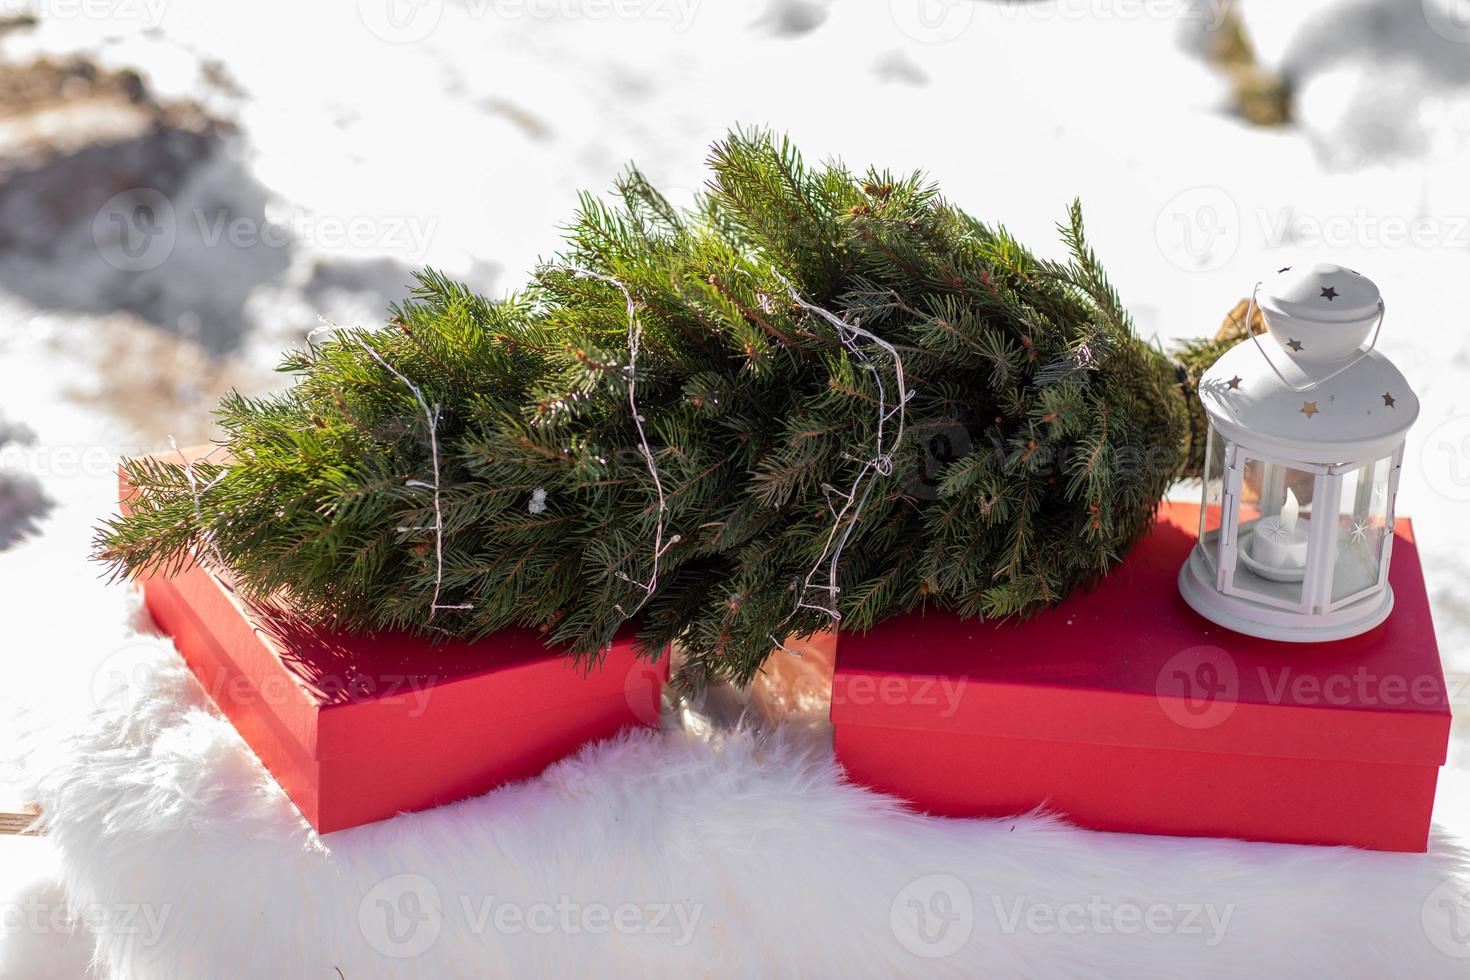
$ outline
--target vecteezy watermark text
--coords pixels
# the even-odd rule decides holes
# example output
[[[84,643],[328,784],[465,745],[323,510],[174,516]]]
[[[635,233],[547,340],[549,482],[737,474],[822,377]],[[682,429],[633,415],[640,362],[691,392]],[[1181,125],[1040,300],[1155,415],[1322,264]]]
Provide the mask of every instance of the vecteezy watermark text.
[[[1170,658],[1158,671],[1156,690],[1158,704],[1167,717],[1182,727],[1197,729],[1219,726],[1230,718],[1240,700],[1244,682],[1252,681],[1252,700],[1269,705],[1286,705],[1302,707],[1409,708],[1435,709],[1447,704],[1462,705],[1470,701],[1470,676],[1462,673],[1400,673],[1375,671],[1363,664],[1348,670],[1323,673],[1289,664],[1255,666],[1254,671],[1241,673],[1233,656],[1220,647],[1205,645],[1184,650]]]
[[[170,0],[0,0],[0,18],[10,19],[28,16],[44,22],[102,21],[149,30],[160,28]]]
[[[329,704],[368,702],[383,705],[406,706],[409,719],[421,718],[430,707],[436,683],[436,676],[389,673],[368,675],[352,673],[327,673],[311,678],[314,691]],[[160,657],[157,646],[140,642],[116,649],[99,663],[93,674],[93,703],[129,707],[141,704],[158,688],[160,671],[171,669],[172,660]],[[298,703],[301,695],[298,681],[285,674],[273,674],[252,678],[218,667],[196,666],[195,677],[216,704],[224,706],[278,705]]]
[[[1024,894],[993,893],[988,897],[995,928],[1000,934],[1128,936],[1176,936],[1195,938],[1208,949],[1223,942],[1235,910],[1234,905],[1202,902],[1134,902],[1094,894],[1083,900],[1061,901]],[[963,878],[947,873],[931,873],[910,881],[895,895],[890,908],[890,924],[895,939],[909,953],[927,960],[951,957],[967,946],[985,906],[977,904],[970,885]]]
[[[1162,207],[1156,218],[1155,235],[1159,250],[1170,263],[1186,271],[1209,272],[1227,265],[1238,253],[1245,231],[1254,230],[1253,239],[1268,249],[1320,250],[1325,249],[1470,249],[1470,214],[1408,214],[1365,208],[1336,212],[1316,212],[1302,207],[1260,208],[1245,214],[1230,194],[1217,186],[1201,185],[1176,193]]]
[[[91,935],[125,939],[140,947],[151,947],[160,941],[172,910],[170,904],[156,905],[149,903],[90,903],[78,904],[46,901],[36,894],[19,901],[0,904],[0,935],[33,934],[69,934],[81,928]]]
[[[921,43],[939,44],[955,40],[973,27],[978,15],[988,19],[988,23],[1000,22],[1006,26],[1015,21],[1060,22],[1135,21],[1149,20],[1194,22],[1207,31],[1217,30],[1223,25],[1233,0],[1038,0],[1012,0],[986,5],[970,0],[889,0],[890,17],[901,33]]]
[[[1085,902],[1052,902],[1035,900],[1023,895],[1006,898],[995,894],[992,898],[993,910],[1002,933],[1009,935],[1023,932],[1036,935],[1169,935],[1198,936],[1206,948],[1215,947],[1224,939],[1234,912],[1234,904],[1152,902],[1143,904],[1128,901],[1116,902],[1095,894]]]
[[[599,902],[563,895],[537,900],[513,900],[489,894],[460,893],[447,903],[435,883],[423,875],[405,873],[382,880],[365,893],[358,906],[358,925],[368,944],[380,954],[395,959],[413,958],[430,950],[448,923],[459,935],[544,936],[650,936],[680,948],[688,945],[697,933],[704,910],[703,904],[691,902]]]
[[[644,21],[667,24],[677,33],[685,31],[692,25],[700,0],[464,0],[458,11],[475,23],[492,20],[505,22],[524,21]],[[445,11],[445,0],[358,0],[358,14],[364,26],[379,39],[393,44],[407,44],[424,40],[439,28]]]
[[[243,215],[227,209],[180,211],[168,197],[155,189],[143,187],[122,191],[107,200],[93,218],[92,231],[96,250],[107,263],[124,272],[142,272],[162,266],[172,255],[182,238],[205,248],[231,247],[235,249],[309,247],[325,250],[366,249],[392,253],[414,263],[424,260],[438,226],[437,217],[396,214],[324,214],[272,204],[260,215]]]

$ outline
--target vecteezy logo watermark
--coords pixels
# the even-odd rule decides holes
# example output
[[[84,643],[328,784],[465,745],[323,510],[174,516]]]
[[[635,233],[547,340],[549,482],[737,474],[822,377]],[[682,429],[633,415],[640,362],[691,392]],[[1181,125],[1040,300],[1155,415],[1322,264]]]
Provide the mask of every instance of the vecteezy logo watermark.
[[[474,937],[494,933],[502,936],[599,935],[647,936],[667,940],[677,947],[686,946],[695,938],[703,912],[702,904],[682,902],[609,903],[579,900],[565,894],[549,900],[513,901],[490,895],[460,894],[457,901],[445,903],[438,888],[425,876],[405,873],[393,876],[373,886],[358,904],[359,929],[373,950],[393,959],[413,958],[431,950],[448,923],[455,933]]]
[[[36,935],[47,934],[70,935],[80,927],[93,936],[117,939],[136,949],[145,949],[156,945],[161,939],[172,909],[170,905],[155,905],[147,903],[83,904],[46,902],[34,894],[21,901],[0,903],[0,935],[9,936],[25,933]]]
[[[1200,936],[1206,949],[1216,947],[1224,938],[1234,911],[1234,904],[1152,902],[1144,905],[1132,902],[1114,902],[1095,894],[1087,901],[1057,903],[1031,900],[1022,895],[1007,899],[995,894],[992,904],[1001,932],[1009,936],[1021,932],[1037,935],[1169,935]]]
[[[426,713],[433,697],[436,681],[435,676],[397,673],[364,674],[349,672],[313,675],[311,683],[314,694],[329,704],[370,702],[384,706],[406,706],[408,719],[418,719]],[[195,671],[196,679],[217,705],[237,706],[297,704],[301,696],[297,682],[288,675],[271,675],[254,678],[222,668],[197,667]]]
[[[951,718],[957,712],[968,682],[967,676],[914,676],[851,674],[839,674],[832,679],[831,702],[833,706],[851,705],[861,707],[874,705],[895,706],[912,706],[937,709],[935,716],[941,719]]]
[[[1068,479],[1077,471],[1078,466],[1087,463],[1088,447],[1081,444],[1048,445],[1040,444],[1024,448],[1006,440],[991,430],[973,440],[963,424],[949,421],[937,421],[913,427],[911,452],[917,463],[905,483],[905,489],[914,499],[937,500],[942,491],[946,467],[964,458],[975,461],[982,452],[999,462],[1024,454],[1028,472],[1038,479]],[[1125,447],[1113,451],[1112,463],[1120,472],[1151,473],[1176,465],[1178,447],[1164,444],[1152,445]],[[1085,346],[1070,359],[1079,372],[1092,364],[1096,355]]]
[[[1166,716],[1180,726],[1193,729],[1202,729],[1217,726],[1229,718],[1235,709],[1240,690],[1239,674],[1234,659],[1222,648],[1205,645],[1183,650],[1169,659],[1160,670],[1156,680],[1156,692],[1158,703]]]
[[[138,642],[116,649],[99,663],[92,677],[93,704],[130,712],[158,689],[160,675],[182,666],[173,658],[164,655],[158,646]],[[329,704],[367,702],[388,706],[405,706],[410,720],[424,716],[433,698],[436,679],[433,675],[329,673],[311,678],[314,691]],[[287,675],[273,675],[254,679],[221,667],[195,666],[195,677],[214,703],[224,706],[282,705],[300,703],[300,686]]]
[[[49,444],[37,442],[7,442],[0,445],[0,471],[8,470],[17,471],[45,480],[116,476],[119,458],[141,454],[147,451],[143,446],[121,446],[113,444]]]
[[[437,219],[413,215],[358,215],[344,216],[314,213],[274,204],[266,206],[263,220],[235,215],[222,209],[212,213],[198,210],[192,212],[199,240],[206,247],[216,247],[223,243],[236,248],[306,246],[327,250],[347,248],[388,250],[410,261],[423,260],[438,224]]]
[[[1307,707],[1326,706],[1364,708],[1420,707],[1434,709],[1449,704],[1464,704],[1470,692],[1470,676],[1452,673],[1442,677],[1438,671],[1421,674],[1378,673],[1360,665],[1349,671],[1321,672],[1285,664],[1273,666],[1257,665],[1253,676],[1251,701],[1262,704]],[[1157,686],[1158,701],[1166,716],[1185,728],[1208,728],[1222,723],[1233,713],[1241,691],[1241,680],[1233,657],[1218,647],[1201,646],[1184,651],[1171,658],[1159,672]]]
[[[91,681],[94,706],[113,708],[130,715],[157,686],[157,679],[166,661],[159,646],[136,642],[113,651],[98,664]]]
[[[1470,0],[1422,0],[1422,11],[1426,21],[1432,30],[1441,37],[1455,43],[1470,43]]]
[[[119,270],[131,272],[144,271],[158,267],[172,254],[176,244],[177,230],[173,206],[167,197],[157,190],[145,187],[126,190],[111,197],[94,216],[92,228],[93,241],[103,259]]]
[[[359,905],[358,916],[359,927],[368,944],[381,955],[396,959],[412,958],[428,951],[438,939],[443,927],[443,912],[438,890],[429,879],[417,874],[399,874],[381,881],[365,894]]]
[[[190,240],[205,248],[229,247],[239,249],[305,246],[329,251],[347,248],[388,251],[414,262],[423,261],[437,226],[437,218],[412,215],[360,214],[347,216],[315,213],[276,203],[269,204],[261,217],[234,214],[228,209],[192,209],[181,216],[166,196],[148,187],[115,194],[99,211],[93,222],[93,240],[102,258],[121,271],[138,272],[160,267],[177,248],[181,227],[192,234]]]
[[[1037,3],[1026,0],[1004,0],[995,5],[999,17],[1005,20],[1022,19],[1040,21],[1096,22],[1102,20],[1136,21],[1151,20],[1179,23],[1197,22],[1200,28],[1207,31],[1219,30],[1225,22],[1235,0],[1043,0]]]
[[[1339,672],[1324,676],[1312,673],[1299,673],[1285,665],[1274,669],[1258,666],[1257,671],[1267,704],[1318,705],[1352,707],[1416,707],[1435,708],[1444,704],[1445,687],[1438,673],[1409,676],[1401,674],[1378,674],[1361,665],[1351,672]],[[1465,680],[1464,675],[1448,675],[1450,700],[1454,702],[1464,696]]]
[[[392,43],[413,43],[424,39],[438,26],[443,12],[443,0],[358,0],[359,17],[370,32],[382,40]]]
[[[1233,198],[1218,186],[1200,186],[1178,193],[1164,205],[1157,216],[1155,230],[1157,245],[1166,259],[1181,270],[1204,272],[1220,269],[1235,256],[1241,237],[1241,224],[1239,210]]]
[[[914,955],[928,959],[946,958],[961,950],[969,940],[974,929],[975,915],[973,896],[968,886],[962,879],[950,874],[934,873],[919,878],[909,883],[897,893],[890,906],[890,924],[893,934],[903,948]]]
[[[1470,214],[1399,214],[1376,212],[1363,208],[1352,211],[1321,214],[1287,207],[1274,209],[1258,208],[1251,214],[1263,245],[1272,250],[1371,249],[1432,249],[1463,250],[1470,246]],[[1236,254],[1242,235],[1242,218],[1235,201],[1218,187],[1197,187],[1179,193],[1164,206],[1156,221],[1156,239],[1162,253],[1174,266],[1190,271],[1211,271],[1225,265]]]
[[[1426,937],[1436,949],[1447,956],[1459,959],[1470,958],[1470,883],[1451,879],[1440,883],[1426,898],[1421,909],[1421,924]]]
[[[161,26],[169,0],[0,0],[0,17],[8,19],[23,16],[30,16],[45,23],[84,21],[102,21],[154,31]]]
[[[1447,499],[1459,502],[1470,502],[1470,416],[1461,416],[1441,422],[1426,438],[1421,457],[1422,469],[1427,482],[1438,493]]]
[[[553,901],[524,902],[500,900],[493,896],[461,896],[461,908],[469,934],[479,935],[490,930],[502,935],[605,935],[609,934],[650,936],[668,940],[678,949],[688,945],[696,934],[703,911],[702,904],[685,902],[617,903],[588,902],[561,895]]]
[[[1223,25],[1233,0],[1039,0],[1002,0],[989,6],[988,14],[1001,21],[1033,20],[1038,22],[1120,20],[1199,21],[1205,30],[1217,30]],[[969,28],[982,4],[979,0],[889,0],[890,16],[902,33],[922,43],[936,44],[954,40]]]
[[[691,27],[699,0],[465,0],[462,11],[474,22],[492,19],[500,21],[609,20],[664,22],[670,24],[675,32],[681,33]],[[359,0],[359,15],[369,31],[384,41],[402,44],[424,40],[439,26],[443,12],[443,0]]]
[[[660,725],[661,716],[663,679],[666,668],[662,663],[652,663],[641,658],[634,661],[625,676],[624,691],[627,702],[635,718],[641,723],[652,726]]]
[[[936,44],[953,40],[958,37],[968,28],[974,17],[977,5],[976,0],[888,0],[891,18],[902,33],[921,43]]]
[[[956,420],[943,420],[912,427],[910,434],[917,450],[921,455],[918,469],[905,488],[910,496],[919,500],[939,500],[942,473],[949,464],[970,454],[973,444],[967,427]]]
[[[1409,247],[1421,249],[1440,248],[1462,250],[1470,246],[1470,216],[1449,214],[1413,215],[1374,212],[1363,208],[1350,212],[1318,214],[1285,208],[1274,211],[1260,208],[1256,215],[1264,242],[1271,249],[1375,248],[1396,249]]]

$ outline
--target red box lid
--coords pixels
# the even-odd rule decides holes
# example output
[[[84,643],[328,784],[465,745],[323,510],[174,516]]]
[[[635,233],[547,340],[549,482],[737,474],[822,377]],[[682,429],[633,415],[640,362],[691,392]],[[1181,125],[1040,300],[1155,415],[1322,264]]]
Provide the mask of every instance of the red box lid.
[[[1385,623],[1361,636],[1325,644],[1283,643],[1244,636],[1214,625],[1192,611],[1177,592],[1177,573],[1197,540],[1198,506],[1165,502],[1155,526],[1115,571],[1090,590],[1029,621],[992,623],[961,619],[946,613],[916,613],[884,621],[867,634],[841,635],[831,711],[833,723],[1233,754],[1436,765],[1444,762],[1451,717],[1425,587],[1410,522],[1398,520],[1390,574],[1396,605]]]

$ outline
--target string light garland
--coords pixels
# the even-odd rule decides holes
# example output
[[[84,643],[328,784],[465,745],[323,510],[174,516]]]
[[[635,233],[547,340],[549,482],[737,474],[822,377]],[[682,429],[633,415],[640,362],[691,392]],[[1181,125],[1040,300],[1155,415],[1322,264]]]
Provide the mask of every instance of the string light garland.
[[[593,279],[613,285],[623,294],[627,311],[629,358],[623,373],[627,380],[629,405],[638,439],[640,452],[655,489],[657,504],[650,573],[647,581],[639,581],[621,571],[616,572],[617,577],[641,589],[642,597],[630,610],[619,604],[615,607],[626,619],[636,615],[657,590],[661,560],[666,551],[682,539],[677,533],[665,539],[667,532],[667,497],[637,401],[637,364],[642,335],[635,298],[625,284],[615,277],[580,267],[563,267],[576,277]],[[441,495],[441,475],[438,439],[438,406],[431,406],[417,385],[395,368],[362,338],[354,337],[368,354],[412,393],[426,418],[432,473],[432,481],[407,480],[405,486],[428,489],[432,492],[434,512],[435,582],[430,605],[430,620],[439,610],[465,610],[474,608],[472,603],[441,604],[439,600],[443,585],[443,556],[444,540]],[[546,491],[538,488],[527,508],[535,515],[546,510]],[[340,326],[323,318],[323,325],[310,332],[306,338],[309,346],[320,333],[342,330]],[[400,527],[399,531],[408,532],[416,528]]]
[[[225,476],[222,469],[212,480],[201,488],[194,472],[194,466],[198,459],[187,456],[179,447],[174,437],[170,435],[168,439],[170,446],[182,459],[185,476],[190,487],[196,521],[202,527],[204,523],[202,515],[202,495],[220,481]],[[206,532],[203,536],[204,550],[219,570],[223,570],[228,566],[215,545],[212,532]],[[225,447],[217,446],[201,457],[205,461]]]
[[[628,319],[627,333],[629,350],[629,360],[624,372],[627,379],[628,401],[638,438],[640,451],[656,492],[657,505],[650,574],[647,582],[640,582],[623,572],[616,572],[617,577],[638,587],[643,591],[643,596],[632,610],[625,610],[620,603],[613,607],[626,618],[635,615],[653,595],[658,583],[660,562],[665,552],[681,540],[681,536],[675,533],[665,543],[667,502],[662,482],[652,449],[645,432],[644,419],[637,405],[637,364],[641,341],[641,327],[638,321],[636,303],[630,291],[623,282],[612,276],[581,267],[565,267],[567,271],[581,278],[589,278],[611,284],[621,291],[625,299]]]
[[[825,613],[835,625],[842,620],[837,606],[839,589],[838,574],[841,557],[872,492],[876,477],[890,475],[893,470],[893,448],[902,444],[906,421],[906,406],[913,394],[907,387],[902,356],[892,344],[857,324],[850,323],[822,307],[808,301],[784,276],[772,269],[794,302],[803,309],[822,318],[836,330],[840,342],[873,378],[877,389],[877,419],[873,456],[865,459],[845,492],[829,483],[820,484],[833,522],[820,555],[798,588],[796,606],[785,622],[789,622],[804,608]],[[895,403],[890,408],[882,374],[859,341],[868,341],[884,350],[893,360],[897,391]],[[807,596],[814,589],[827,595],[827,605],[809,602]],[[887,438],[886,424],[896,416],[897,424],[891,445]],[[826,564],[828,581],[823,586],[813,582]],[[772,635],[771,640],[779,649],[796,654],[783,643],[783,638]],[[834,498],[842,500],[841,507],[833,507]]]
[[[380,365],[409,389],[423,412],[427,423],[431,463],[432,481],[428,482],[416,479],[406,480],[404,486],[431,490],[434,513],[435,581],[429,611],[430,621],[440,610],[466,610],[474,608],[472,603],[444,604],[439,603],[443,582],[443,548],[444,542],[441,494],[441,465],[437,430],[439,409],[437,405],[431,407],[420,388],[395,368],[367,343],[366,339],[358,335],[350,335]],[[318,334],[327,331],[340,331],[340,327],[323,318],[323,325],[307,334],[307,342],[310,346]],[[400,527],[400,531],[411,530]]]

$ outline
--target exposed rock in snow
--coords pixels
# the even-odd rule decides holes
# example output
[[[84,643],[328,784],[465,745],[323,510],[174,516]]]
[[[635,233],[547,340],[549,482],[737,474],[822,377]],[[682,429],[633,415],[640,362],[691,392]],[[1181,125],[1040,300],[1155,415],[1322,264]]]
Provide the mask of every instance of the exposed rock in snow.
[[[794,37],[810,33],[820,27],[828,16],[827,4],[821,0],[771,0],[765,11],[757,22],[758,26],[777,36]]]
[[[1464,157],[1470,139],[1470,24],[1455,9],[1456,0],[1299,0],[1290,4],[1248,0],[1241,5],[1249,33],[1262,57],[1281,68],[1293,86],[1300,124],[1325,162],[1338,169],[1395,161]]]
[[[928,84],[929,77],[918,64],[901,51],[891,51],[880,56],[875,63],[874,68],[877,77],[884,82],[894,82],[917,86]]]

